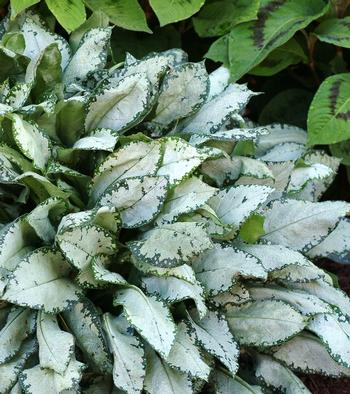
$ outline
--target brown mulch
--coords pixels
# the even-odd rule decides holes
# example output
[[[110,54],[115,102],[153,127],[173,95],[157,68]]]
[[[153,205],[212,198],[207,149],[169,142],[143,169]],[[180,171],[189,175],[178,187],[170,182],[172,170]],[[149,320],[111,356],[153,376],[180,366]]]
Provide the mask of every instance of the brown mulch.
[[[301,378],[312,394],[350,394],[350,378],[334,379],[317,375],[300,375]],[[338,276],[339,284],[340,288],[344,291],[350,296],[350,265],[343,265],[328,261],[321,261],[318,265],[322,268]]]

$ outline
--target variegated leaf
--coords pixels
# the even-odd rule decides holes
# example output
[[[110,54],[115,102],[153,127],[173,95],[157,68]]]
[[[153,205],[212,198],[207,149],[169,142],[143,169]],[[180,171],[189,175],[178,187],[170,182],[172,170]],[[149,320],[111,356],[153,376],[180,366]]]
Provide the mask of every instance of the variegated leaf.
[[[262,387],[255,385],[251,385],[246,382],[237,375],[234,378],[228,374],[223,371],[216,369],[212,376],[212,377],[215,388],[215,392],[218,394],[235,394],[233,393],[242,394],[263,394]]]

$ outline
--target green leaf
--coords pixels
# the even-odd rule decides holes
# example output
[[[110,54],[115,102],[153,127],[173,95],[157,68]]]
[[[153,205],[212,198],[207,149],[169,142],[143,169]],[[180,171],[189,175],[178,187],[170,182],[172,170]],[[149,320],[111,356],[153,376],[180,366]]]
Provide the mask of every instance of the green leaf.
[[[248,2],[244,0],[237,0],[229,1],[217,0],[204,5],[203,7],[197,16],[193,18],[194,27],[197,33],[201,37],[220,36],[229,32],[235,25],[252,20],[256,18],[259,7],[260,0],[255,0]]]
[[[40,366],[43,368],[49,368],[60,374],[64,373],[71,359],[74,349],[74,338],[72,334],[61,330],[57,321],[56,316],[40,311],[38,312],[37,327],[37,336],[39,344],[39,354]]]
[[[264,216],[254,213],[248,219],[242,226],[239,234],[243,241],[252,244],[256,243],[259,238],[264,235],[264,227],[263,229],[264,221]]]
[[[41,1],[39,0],[11,0],[11,19],[14,19],[16,16],[29,7]]]
[[[341,159],[342,164],[349,166],[350,164],[350,144],[349,140],[346,140],[336,144],[330,145],[330,150],[333,156],[335,156]]]
[[[161,26],[171,23],[178,22],[182,20],[190,17],[198,11],[204,5],[204,0],[189,0],[185,2],[178,0],[174,0],[169,3],[165,3],[161,0],[150,0],[150,4],[158,18]]]
[[[108,86],[102,89],[94,96],[90,99],[87,108],[87,113],[85,121],[85,127],[88,132],[96,128],[109,128],[117,132],[121,133],[143,119],[149,110],[151,87],[150,83],[146,77],[138,74],[135,74],[124,78],[120,81],[117,86]]]
[[[350,135],[347,125],[350,114],[350,74],[346,73],[328,77],[323,81],[315,95],[310,106],[308,116],[308,142],[310,145],[321,144],[332,144],[349,139]]]
[[[189,263],[206,250],[211,248],[212,244],[210,239],[202,225],[197,223],[178,223],[159,226],[143,235],[145,239],[140,241],[132,241],[127,244],[129,248],[136,259],[149,264],[165,268],[175,267],[185,263]]]
[[[69,33],[77,28],[85,21],[86,17],[85,7],[82,0],[61,0],[59,4],[54,0],[45,0],[48,7],[58,21],[63,27]]]
[[[93,11],[101,11],[105,13],[110,19],[112,23],[125,29],[137,31],[151,32],[147,25],[146,19],[143,11],[137,0],[121,0],[117,1],[111,0],[84,0],[85,4]]]
[[[328,6],[321,0],[312,0],[306,5],[304,1],[300,0],[280,0],[276,1],[270,0],[262,0],[258,13],[258,18],[254,21],[242,23],[234,27],[228,35],[228,45],[229,61],[232,81],[236,81],[264,60],[268,55],[272,51],[286,42],[293,36],[295,32],[305,27],[313,21],[321,16],[328,10]],[[209,52],[210,58],[213,58]]]
[[[126,289],[118,290],[115,294],[113,304],[123,306],[127,320],[148,343],[163,357],[167,357],[171,349],[173,343],[175,339],[176,327],[170,312],[163,302],[159,301],[154,297],[147,297],[141,290],[136,287],[131,287]],[[147,315],[147,319],[143,318]]]
[[[104,328],[108,338],[110,348],[114,356],[113,377],[114,385],[121,390],[122,390],[129,394],[137,393],[141,392],[145,375],[144,356],[144,351],[140,341],[137,337],[123,332],[120,326],[119,318],[115,317],[108,313],[103,315],[104,323]]]
[[[111,205],[115,207],[119,210],[124,228],[130,228],[139,227],[152,221],[161,209],[167,194],[167,189],[168,185],[167,178],[162,176],[145,176],[141,177],[127,178],[112,184],[106,189],[97,202],[97,206]]]
[[[70,271],[70,267],[63,257],[60,252],[54,249],[44,247],[36,250],[23,259],[14,270],[13,275],[10,279],[5,292],[2,298],[17,305],[26,306],[35,309],[43,310],[48,313],[56,313],[70,307],[74,303],[78,301],[81,291],[71,280],[67,278]]]
[[[348,30],[350,25],[350,17],[345,17],[343,18],[333,18],[324,20],[314,31],[313,34],[315,34],[319,40],[328,43],[333,44],[337,46],[346,48],[350,48],[350,39],[348,34]]]
[[[239,340],[240,344],[245,345],[261,347],[266,347],[276,345],[287,340],[304,329],[307,324],[307,319],[286,302],[277,300],[260,300],[237,306],[229,305],[225,314],[234,336]]]

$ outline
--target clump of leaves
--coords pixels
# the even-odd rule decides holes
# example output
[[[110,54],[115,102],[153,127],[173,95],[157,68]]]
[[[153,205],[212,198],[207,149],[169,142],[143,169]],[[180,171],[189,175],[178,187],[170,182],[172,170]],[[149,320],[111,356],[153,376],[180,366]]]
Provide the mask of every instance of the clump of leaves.
[[[63,38],[48,31],[36,15],[24,14],[9,26],[0,50],[10,67],[2,70],[1,102],[0,191],[1,214],[0,253],[0,391],[6,393],[54,393],[120,393],[147,393],[248,392],[260,393],[274,391],[309,392],[294,372],[318,373],[336,377],[350,375],[350,299],[334,285],[332,277],[312,263],[310,259],[326,256],[338,261],[349,261],[349,203],[338,201],[317,202],[336,174],[339,161],[323,152],[306,148],[306,131],[293,126],[277,124],[259,127],[244,117],[244,107],[254,94],[244,85],[229,83],[229,72],[223,67],[208,75],[203,63],[188,63],[186,53],[177,49],[151,54],[140,60],[128,55],[123,65],[106,65],[110,28],[87,30],[74,50]],[[9,34],[17,45],[7,46]]]

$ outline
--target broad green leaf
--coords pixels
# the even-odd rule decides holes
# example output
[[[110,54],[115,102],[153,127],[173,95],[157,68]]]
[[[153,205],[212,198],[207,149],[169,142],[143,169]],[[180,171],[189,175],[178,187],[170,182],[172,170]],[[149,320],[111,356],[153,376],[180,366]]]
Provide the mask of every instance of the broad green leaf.
[[[92,202],[96,202],[97,198],[101,195],[108,186],[114,182],[130,177],[149,175],[155,175],[158,169],[162,155],[161,148],[161,144],[155,141],[150,142],[134,141],[122,147],[105,159],[97,169],[91,185],[91,198]]]
[[[336,144],[330,145],[330,150],[333,156],[335,156],[341,159],[342,164],[349,166],[350,164],[350,145],[349,140],[345,140]]]
[[[327,349],[332,358],[338,363],[350,369],[350,327],[349,323],[344,316],[338,315],[320,314],[322,315],[315,316],[310,322],[307,328],[316,334],[326,346]]]
[[[132,241],[127,244],[129,248],[136,259],[149,264],[165,268],[175,267],[193,261],[193,259],[212,247],[212,243],[203,226],[197,223],[178,223],[160,226],[151,230],[144,234],[145,239],[138,241]]]
[[[85,4],[93,11],[101,11],[105,13],[110,19],[112,23],[125,29],[137,31],[149,32],[150,34],[151,30],[147,27],[146,18],[142,9],[137,0],[121,0],[117,1],[111,0],[84,0]]]
[[[259,7],[260,0],[255,0],[248,2],[244,0],[240,0],[226,1],[218,0],[207,4],[203,7],[197,16],[193,18],[194,27],[198,35],[201,37],[220,36],[229,32],[235,25],[252,20],[256,18]]]
[[[18,146],[22,152],[25,156],[32,160],[35,166],[41,169],[45,168],[45,164],[46,165],[51,153],[50,141],[44,133],[34,123],[30,123],[21,118],[19,115],[14,114],[10,116],[12,117],[12,121],[13,136]]]
[[[11,17],[13,20],[16,16],[29,7],[30,7],[35,4],[36,4],[41,0],[11,0]]]
[[[136,123],[143,119],[149,110],[151,89],[150,83],[146,77],[138,74],[134,74],[123,79],[119,82],[117,86],[106,86],[98,92],[90,100],[87,107],[87,113],[85,121],[85,127],[87,131],[97,128],[109,128],[120,133],[131,127]]]
[[[334,228],[342,217],[347,215],[350,210],[350,204],[339,201],[331,201],[315,203],[306,201],[288,200],[283,201],[274,201],[265,214],[264,228],[265,232],[263,239],[278,244],[290,247],[296,250],[305,252],[322,241]]]
[[[130,228],[139,227],[148,223],[153,220],[160,210],[166,198],[168,182],[166,177],[160,176],[145,176],[141,177],[127,178],[112,184],[106,189],[97,202],[98,206],[112,205],[118,209],[120,213],[122,221],[123,228]]]
[[[263,216],[259,214],[252,214],[248,219],[241,227],[239,234],[240,238],[245,242],[252,244],[256,243],[261,236],[264,235],[264,231],[263,227],[264,221],[264,216]]]
[[[112,364],[105,336],[102,327],[102,323],[99,316],[99,312],[93,304],[87,300],[83,300],[82,302],[77,303],[70,309],[63,312],[63,318],[69,329],[75,338],[76,344],[85,356],[93,370],[96,370],[103,374],[109,374],[112,370]]]
[[[63,80],[66,85],[77,83],[81,83],[86,78],[88,74],[104,68],[107,60],[107,49],[111,33],[111,28],[94,28],[85,33],[85,34],[81,40],[79,46],[65,69]]]
[[[213,311],[209,311],[207,315],[203,319],[199,319],[192,315],[191,318],[188,314],[190,328],[192,329],[192,333],[197,343],[209,353],[215,357],[229,370],[231,374],[235,375],[237,371],[238,367],[239,348],[229,329],[226,319]]]
[[[324,20],[313,32],[317,37],[321,41],[339,46],[339,47],[350,48],[350,39],[348,35],[348,31],[350,23],[350,17],[346,17],[342,18],[333,18]]]
[[[117,248],[113,235],[108,231],[98,225],[92,224],[86,224],[88,225],[73,227],[65,231],[59,232],[56,236],[56,242],[64,255],[70,263],[80,270],[86,268],[94,256],[102,253],[107,254],[114,254]]]
[[[331,76],[325,79],[320,86],[313,99],[309,109],[308,118],[308,142],[310,145],[327,144],[332,144],[346,140],[350,137],[349,131],[347,127],[350,110],[350,74],[346,73]]]
[[[301,333],[276,349],[272,356],[290,368],[299,372],[306,372],[308,373],[325,375],[333,377],[348,376],[350,375],[350,369],[347,368],[339,364],[334,360],[330,356],[326,349],[318,338],[308,333]]]
[[[136,287],[116,291],[114,298],[114,305],[119,305],[123,306],[127,320],[148,343],[163,357],[167,357],[175,340],[176,328],[169,310],[162,302],[153,297],[147,297],[141,290]]]
[[[199,315],[201,318],[205,316],[207,312],[207,308],[205,304],[203,289],[198,281],[191,283],[183,279],[169,276],[170,277],[147,277],[142,279],[142,284],[144,285],[146,292],[162,299],[167,303],[176,303],[187,299],[191,299],[195,302]]]
[[[80,26],[84,22],[86,18],[85,6],[82,0],[61,0],[59,4],[54,0],[45,0],[48,7],[58,21],[65,29],[68,33],[74,30]]]
[[[183,321],[177,325],[177,331],[175,341],[169,354],[165,361],[171,366],[179,370],[184,373],[186,373],[195,378],[207,380],[210,372],[210,367],[204,362],[198,349],[188,333],[188,329],[185,323]]]
[[[56,313],[70,307],[74,303],[78,301],[81,291],[68,277],[70,270],[70,266],[63,258],[60,252],[54,249],[44,247],[36,250],[23,259],[14,270],[13,275],[10,279],[5,292],[2,298],[17,305],[26,306],[35,309],[43,310],[48,313]]]
[[[37,336],[39,344],[39,354],[40,366],[43,368],[49,368],[60,374],[64,373],[71,359],[74,349],[74,338],[72,334],[61,330],[58,324],[56,316],[40,311],[38,312],[37,327]]]
[[[178,371],[168,366],[166,362],[156,354],[156,352],[149,350],[147,353],[147,366],[144,387],[147,393],[152,394],[156,394],[160,392],[163,394],[176,394],[178,393],[189,394],[193,393],[191,381],[187,374]]]
[[[216,244],[214,248],[203,254],[193,264],[193,268],[199,281],[204,287],[207,292],[214,296],[227,291],[235,285],[240,277],[247,279],[251,278],[264,280],[267,279],[267,274],[257,258],[233,247]]]
[[[186,63],[175,67],[167,73],[162,83],[158,100],[158,104],[155,109],[155,116],[151,121],[166,126],[174,121],[193,114],[203,105],[207,97],[209,86],[209,81],[207,72],[203,63]]]
[[[29,394],[41,394],[43,386],[47,392],[54,393],[59,393],[71,390],[75,393],[79,388],[79,384],[82,374],[85,365],[78,361],[73,356],[65,372],[61,375],[50,369],[45,368],[41,368],[39,364],[29,369],[25,369],[20,376],[20,382],[21,388],[26,390]]]
[[[104,323],[104,328],[108,338],[109,346],[113,354],[114,359],[113,372],[113,380],[115,386],[129,394],[138,393],[142,391],[145,374],[144,357],[144,351],[139,339],[135,336],[128,334],[122,332],[119,326],[118,318],[114,317],[111,314],[107,313],[103,315]]]
[[[158,224],[162,224],[171,223],[175,221],[183,214],[192,212],[204,205],[218,190],[203,182],[198,177],[192,177],[185,180],[176,187],[173,190],[171,194],[166,200],[161,212],[157,217],[156,222]]]
[[[295,289],[292,290],[273,285],[274,286],[270,286],[248,285],[247,289],[253,300],[264,300],[268,299],[281,300],[286,302],[293,306],[297,310],[304,315],[309,316],[315,315],[321,313],[332,313],[332,309],[330,305],[320,299],[316,296],[307,293],[302,291],[298,291]]]
[[[5,324],[2,328],[0,332],[0,365],[10,360],[19,350],[24,340],[32,333],[35,322],[36,316],[34,312],[29,309],[18,307],[13,307],[10,312],[8,316],[7,320]]]
[[[242,223],[267,200],[268,196],[272,193],[273,189],[264,186],[252,185],[241,185],[236,187],[232,187],[220,190],[217,194],[208,201],[208,205],[214,210],[218,217],[223,223],[234,226],[235,228],[239,228]]]
[[[311,394],[311,393],[299,378],[295,374],[278,362],[271,357],[266,355],[260,354],[256,356],[256,361],[255,374],[259,381],[261,381],[266,385],[271,388],[281,390],[287,394]]]
[[[312,0],[306,5],[303,0],[280,0],[276,1],[268,0],[262,0],[259,9],[256,20],[240,24],[234,27],[229,34],[228,52],[231,75],[231,80],[236,81],[265,59],[273,50],[286,42],[293,36],[295,32],[305,27],[313,21],[321,16],[328,10],[328,6],[321,0]]]
[[[243,345],[247,345],[261,347],[266,347],[276,345],[285,341],[303,330],[307,323],[307,319],[286,302],[277,300],[262,300],[236,306],[231,305],[227,307],[226,316],[231,330],[233,334],[239,341]]]
[[[161,26],[171,23],[178,22],[182,20],[190,17],[198,11],[204,5],[204,0],[191,0],[184,2],[180,0],[174,0],[166,3],[161,0],[150,0],[150,4],[158,18]]]
[[[216,369],[213,374],[212,377],[215,387],[215,392],[218,394],[228,394],[232,393],[247,394],[264,394],[260,386],[251,385],[246,382],[237,375],[233,378],[228,374],[223,371]]]

